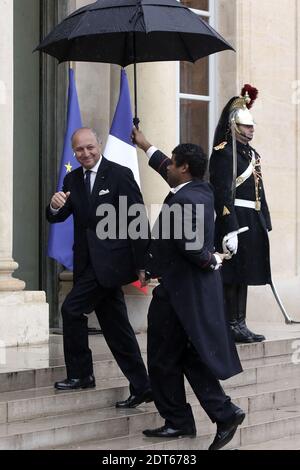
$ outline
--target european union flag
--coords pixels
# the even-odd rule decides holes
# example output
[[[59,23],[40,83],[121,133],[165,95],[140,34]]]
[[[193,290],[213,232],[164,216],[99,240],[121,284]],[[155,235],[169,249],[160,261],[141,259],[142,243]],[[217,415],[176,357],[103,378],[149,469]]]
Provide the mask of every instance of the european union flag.
[[[63,182],[65,175],[80,166],[75,158],[71,143],[71,139],[72,135],[77,129],[82,127],[82,122],[75,82],[74,71],[70,67],[69,74],[68,110],[67,119],[67,126],[64,141],[64,145],[60,169],[57,191],[58,192],[62,190]],[[48,244],[48,256],[54,259],[71,271],[73,270],[73,249],[74,237],[73,218],[72,216],[62,223],[50,225],[50,228]]]

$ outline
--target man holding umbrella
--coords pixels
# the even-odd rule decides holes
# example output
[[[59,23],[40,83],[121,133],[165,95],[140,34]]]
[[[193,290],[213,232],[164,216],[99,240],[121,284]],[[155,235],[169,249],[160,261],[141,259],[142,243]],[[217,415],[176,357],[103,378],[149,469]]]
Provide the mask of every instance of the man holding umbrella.
[[[264,285],[271,282],[268,232],[272,227],[262,179],[260,155],[250,146],[254,133],[254,119],[249,111],[259,91],[249,85],[245,85],[239,97],[235,96],[229,100],[222,113],[215,134],[214,143],[215,147],[210,160],[210,180],[214,188],[215,198],[216,221],[215,240],[217,249],[222,249],[222,245],[226,244],[227,251],[231,252],[232,258],[225,263],[222,272],[226,310],[230,325],[235,341],[241,343],[248,343],[264,341],[265,337],[249,330],[246,324],[246,309],[248,285]],[[248,226],[249,230],[238,237],[238,229]]]
[[[164,203],[162,211],[154,227],[158,225],[158,233],[151,241],[147,271],[149,277],[158,277],[160,283],[154,290],[148,316],[148,346],[147,351],[148,369],[156,406],[160,414],[165,420],[165,425],[156,429],[148,429],[143,432],[148,437],[157,437],[170,438],[197,435],[192,409],[185,399],[184,375],[189,382],[201,405],[212,421],[217,423],[217,433],[209,450],[217,450],[223,447],[233,438],[238,426],[244,419],[245,413],[231,402],[230,397],[226,396],[218,379],[224,380],[241,372],[242,368],[224,314],[222,288],[219,270],[224,255],[214,252],[214,205],[212,188],[203,179],[207,166],[207,157],[199,146],[191,144],[181,144],[174,149],[171,160],[149,143],[141,132],[134,129],[133,138],[136,144],[145,151],[150,159],[149,163],[168,183],[172,188]],[[174,211],[174,216],[169,219],[170,224],[167,228],[163,222],[168,211]],[[197,216],[197,211],[200,207],[204,208],[203,218]],[[191,240],[187,235],[191,221],[193,227]],[[175,232],[184,225],[180,236],[176,237]],[[198,238],[203,228],[204,239]]]

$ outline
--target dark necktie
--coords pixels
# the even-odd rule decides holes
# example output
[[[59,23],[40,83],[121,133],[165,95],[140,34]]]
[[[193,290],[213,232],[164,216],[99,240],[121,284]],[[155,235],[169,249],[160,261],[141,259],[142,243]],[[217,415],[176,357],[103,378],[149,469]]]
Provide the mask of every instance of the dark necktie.
[[[163,203],[166,204],[173,195],[174,197],[174,194],[171,190],[166,197]]]
[[[85,185],[86,191],[88,198],[89,202],[90,201],[91,195],[91,171],[89,170],[88,169],[85,173]]]

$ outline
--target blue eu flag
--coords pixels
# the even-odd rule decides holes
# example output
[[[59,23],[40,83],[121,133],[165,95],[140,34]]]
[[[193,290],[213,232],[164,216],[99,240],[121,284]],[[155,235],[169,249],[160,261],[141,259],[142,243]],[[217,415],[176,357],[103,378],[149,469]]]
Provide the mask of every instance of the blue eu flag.
[[[67,119],[67,127],[64,140],[64,145],[60,169],[57,192],[62,191],[63,181],[66,174],[80,166],[77,161],[74,155],[71,144],[71,136],[77,129],[82,127],[82,123],[81,116],[75,82],[74,72],[70,67],[69,74],[68,112]],[[71,216],[65,222],[51,225],[49,234],[48,247],[48,256],[54,259],[71,271],[73,270],[73,250],[74,236],[73,217]]]

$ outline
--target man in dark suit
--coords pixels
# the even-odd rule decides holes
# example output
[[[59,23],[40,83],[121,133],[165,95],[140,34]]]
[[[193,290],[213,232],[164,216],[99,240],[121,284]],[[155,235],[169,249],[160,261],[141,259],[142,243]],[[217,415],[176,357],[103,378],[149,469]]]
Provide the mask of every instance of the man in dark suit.
[[[140,131],[134,129],[133,138],[136,144],[145,151],[150,159],[149,164],[168,182],[172,189],[166,199],[161,213],[158,219],[159,228],[155,230],[156,238],[151,241],[147,271],[153,277],[158,277],[160,283],[154,290],[148,317],[148,367],[155,403],[160,414],[166,420],[163,427],[145,430],[144,434],[149,437],[168,437],[195,436],[196,432],[195,422],[190,405],[187,403],[184,385],[184,375],[189,382],[200,403],[212,421],[217,423],[217,433],[209,450],[218,450],[231,440],[239,424],[241,424],[245,416],[244,412],[232,403],[229,397],[225,395],[218,379],[226,379],[241,372],[242,368],[224,315],[222,285],[218,269],[221,265],[223,256],[214,252],[214,201],[212,188],[203,179],[207,166],[207,158],[200,147],[192,144],[182,144],[175,148],[171,160],[151,145]],[[164,227],[164,211],[169,211],[175,214],[169,219],[170,227]],[[198,217],[196,211],[204,207],[203,217]],[[201,242],[201,230],[203,230],[203,239]],[[180,227],[184,230],[180,236]]]
[[[87,314],[95,310],[104,336],[120,368],[130,383],[130,395],[128,399],[115,405],[119,408],[133,408],[144,402],[152,401],[149,380],[133,330],[129,322],[121,286],[130,283],[138,278],[144,282],[144,255],[148,243],[147,238],[130,239],[128,228],[130,221],[126,214],[120,214],[119,197],[127,198],[128,208],[133,204],[139,204],[143,208],[143,199],[132,173],[129,169],[105,159],[101,154],[101,144],[95,132],[87,127],[76,131],[72,138],[72,145],[76,157],[81,166],[65,176],[63,190],[52,197],[51,203],[47,208],[47,218],[50,223],[62,222],[72,214],[74,219],[74,286],[64,301],[62,309],[64,344],[64,352],[68,379],[54,383],[57,390],[68,390],[95,387],[95,379],[93,373],[92,355],[88,343]],[[99,222],[103,221],[105,212],[100,209],[104,207],[113,209],[116,216],[110,228],[112,233],[105,237],[99,233]],[[119,236],[119,232],[125,229],[125,236]]]

